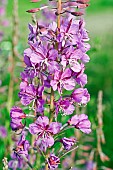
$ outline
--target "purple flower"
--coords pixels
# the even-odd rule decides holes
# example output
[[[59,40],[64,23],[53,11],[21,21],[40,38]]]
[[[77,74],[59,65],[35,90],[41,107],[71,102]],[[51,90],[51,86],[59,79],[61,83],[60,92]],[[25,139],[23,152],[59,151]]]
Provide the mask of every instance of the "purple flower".
[[[39,20],[36,22],[34,26],[30,24],[28,25],[30,32],[28,38],[28,43],[29,47],[24,52],[24,62],[26,66],[24,70],[21,74],[21,79],[19,96],[22,104],[26,106],[30,105],[32,110],[35,114],[35,122],[31,123],[27,121],[27,117],[34,119],[33,115],[29,114],[29,116],[24,113],[21,108],[15,106],[11,109],[10,113],[11,121],[11,126],[12,130],[21,130],[21,136],[20,140],[16,143],[16,147],[14,150],[14,157],[12,157],[13,160],[9,163],[10,167],[14,169],[25,169],[24,164],[24,160],[31,167],[33,162],[36,162],[33,159],[33,154],[31,154],[32,158],[32,163],[29,163],[29,157],[28,153],[30,145],[28,141],[25,139],[25,135],[24,133],[29,131],[30,135],[35,137],[34,144],[34,149],[38,150],[46,158],[45,160],[51,170],[57,169],[60,162],[60,158],[54,155],[53,152],[50,155],[50,149],[54,150],[54,143],[60,142],[65,150],[71,150],[75,146],[76,140],[75,138],[70,138],[64,137],[58,138],[62,130],[66,130],[68,125],[70,129],[72,127],[78,129],[85,133],[91,133],[91,124],[86,114],[72,116],[61,129],[62,124],[58,122],[53,122],[55,116],[55,120],[59,119],[58,113],[60,112],[64,115],[72,115],[75,109],[74,105],[76,104],[80,105],[83,104],[85,105],[90,100],[90,96],[87,89],[83,88],[87,81],[87,77],[84,73],[85,69],[85,63],[89,62],[89,57],[86,53],[91,46],[86,42],[89,40],[87,30],[84,28],[85,24],[82,19],[74,19],[73,15],[79,16],[83,13],[81,11],[75,12],[71,5],[74,5],[78,8],[83,8],[87,7],[88,3],[76,2],[78,1],[69,3],[67,2],[62,4],[62,9],[66,9],[63,11],[58,11],[55,7],[57,4],[57,2],[50,2],[52,9],[53,7],[52,13],[48,12],[49,6],[43,6],[39,8],[34,8],[30,10],[27,10],[27,12],[34,13],[40,11],[44,13],[46,19],[53,19],[49,25],[48,21],[43,22]],[[66,18],[61,17],[60,22],[60,27],[57,25],[59,24],[53,21],[57,18],[57,12],[66,13]],[[38,2],[38,0],[31,0],[31,2]],[[75,89],[76,84],[80,88]],[[58,90],[59,94],[56,94]],[[24,126],[28,125],[28,128]],[[71,6],[71,9],[68,8]]]
[[[0,137],[3,138],[7,137],[7,131],[5,127],[4,126],[0,126]]]
[[[14,153],[12,154],[11,155],[11,159],[8,163],[8,167],[14,170],[21,169],[28,170],[29,169],[29,165],[26,163],[26,159],[20,159],[22,158],[17,159],[17,157],[15,153]],[[28,158],[28,162],[29,160],[31,164],[35,164],[33,163],[37,160],[36,159],[35,155],[31,154],[33,155],[29,155]],[[31,159],[32,156],[32,161]]]
[[[81,59],[83,63],[85,63],[89,62],[90,59],[88,55],[84,53],[83,54],[80,59]]]
[[[36,71],[35,68],[31,67],[26,67],[22,73],[21,71],[21,75],[20,73],[22,81],[20,85],[20,90],[21,88],[21,84],[24,84],[25,82],[26,86],[30,83],[28,82],[31,82],[36,75]]]
[[[70,101],[70,99],[68,98],[64,99],[60,98],[55,104],[56,106],[56,111],[55,109],[56,113],[57,116],[59,112],[62,111],[64,115],[69,115],[73,113],[75,109],[75,108]]]
[[[48,144],[45,138],[37,138],[35,141],[34,146],[38,147],[37,146],[39,147],[41,151],[46,152],[48,145]]]
[[[77,36],[77,48],[81,50],[81,51],[85,53],[86,52],[90,49],[90,45],[87,43],[85,42],[89,41],[89,39],[87,31],[84,27],[85,26],[85,22],[83,20],[79,20],[79,24],[78,22],[79,28]]]
[[[14,150],[14,153],[17,159],[22,159],[22,158],[24,155],[27,159],[28,157],[28,151],[30,146],[29,142],[25,139],[25,135],[23,133],[22,135],[18,143],[17,142],[17,146]]]
[[[20,87],[19,97],[21,98],[21,103],[26,106],[27,105],[28,105],[33,101],[35,101],[36,107],[36,111],[42,113],[44,109],[43,107],[44,103],[44,99],[43,101],[42,96],[44,88],[43,86],[39,86],[36,88],[35,89],[34,85],[30,84],[28,86],[26,82],[23,82]]]
[[[75,56],[71,56],[69,60],[70,67],[73,71],[77,73],[78,72],[80,72],[81,68],[81,66],[77,60],[76,61]]]
[[[68,124],[75,127],[75,128],[79,129],[83,132],[87,134],[89,134],[91,131],[91,124],[89,120],[88,121],[88,116],[84,114],[80,114],[82,115],[76,115],[72,117],[72,118],[68,120]]]
[[[60,159],[56,156],[53,154],[52,153],[48,159],[48,166],[50,170],[54,170],[54,169],[58,168],[58,166],[60,163]]]
[[[38,136],[39,137],[35,140],[38,141],[35,143],[41,143],[39,142],[43,143],[45,148],[47,147],[51,147],[54,143],[54,137],[53,139],[52,135],[59,133],[61,126],[61,124],[57,122],[53,122],[49,124],[49,120],[48,117],[44,116],[39,116],[36,121],[35,123],[30,124],[29,129],[29,131],[30,133],[35,135],[36,133]],[[41,138],[43,142],[37,140],[41,140]]]
[[[36,26],[31,26],[33,25],[29,24],[28,25],[30,31],[28,39],[29,41],[33,41],[34,42],[35,40],[35,43],[37,39],[36,30]]]
[[[76,88],[72,94],[72,97],[75,102],[82,104],[87,104],[89,102],[90,98],[90,96],[86,88],[85,89],[81,88],[78,88],[77,90]]]
[[[14,170],[18,170],[16,169],[18,168],[22,169],[23,166],[22,165],[24,164],[22,159],[17,160],[17,159],[14,153],[11,155],[12,161],[11,159],[8,163],[8,167]]]
[[[22,129],[26,126],[22,123],[22,119],[17,119],[13,118],[15,119],[11,119],[10,125],[13,131],[16,131],[20,129]]]
[[[22,119],[26,118],[26,114],[24,113],[20,107],[15,106],[13,107],[12,107],[10,111],[11,123],[10,123],[12,130],[16,131],[20,129],[23,129],[24,127],[24,125],[22,123]]]
[[[73,78],[72,79],[71,71],[68,67],[64,72],[60,71],[55,71],[54,77],[53,80],[52,79],[50,83],[53,88],[53,89],[55,92],[58,88],[59,93],[61,93],[62,89],[63,88],[67,90],[73,90],[75,86],[75,82]]]
[[[63,19],[62,21],[60,29],[60,42],[62,42],[62,46],[66,46],[66,44],[75,45],[77,44],[76,40],[77,42],[77,35],[76,35],[79,29],[79,25],[78,25],[77,21],[73,20],[72,19],[68,21],[68,20],[65,19],[65,22]]]
[[[19,96],[21,99],[21,103],[26,106],[27,105],[31,103],[36,97],[36,91],[35,87],[31,84],[30,83],[27,87],[26,84],[22,84],[24,85],[20,87],[23,87],[20,89]]]
[[[71,69],[75,72],[80,72],[81,68],[81,66],[78,61],[78,58],[79,60],[82,54],[82,52],[81,51],[77,49],[78,50],[73,49],[75,48],[71,46],[70,47],[65,49],[63,52],[63,54],[61,64],[62,64],[64,68],[69,64]]]
[[[40,45],[39,47],[38,45],[37,49],[35,46],[34,50],[31,55],[30,60],[32,63],[36,65],[37,64],[41,64],[41,65],[43,68],[45,65],[45,69],[47,67],[50,72],[54,72],[54,70],[58,70],[59,68],[59,66],[57,62],[56,61],[56,60],[58,56],[58,51],[54,49],[48,49],[48,45],[47,47],[45,46]]]
[[[46,24],[48,23],[48,17],[49,19],[49,24],[50,22],[51,21],[56,20],[56,16],[55,13],[51,12],[53,11],[48,10],[48,8],[46,8],[42,11],[44,18],[45,16],[46,22],[43,23]]]
[[[82,87],[87,84],[87,75],[85,74],[79,74],[81,75],[77,75],[76,80],[76,81],[80,86],[81,84],[81,88]]]
[[[67,138],[65,137],[60,140],[60,141],[63,145],[66,150],[70,150],[73,145],[75,144],[76,140],[75,138]]]
[[[30,67],[32,66],[30,59],[31,53],[32,55],[32,50],[30,48],[26,48],[28,49],[24,50],[24,61],[27,66]]]
[[[26,118],[26,114],[24,113],[20,107],[14,106],[13,106],[10,111],[10,115],[11,119],[21,119]]]

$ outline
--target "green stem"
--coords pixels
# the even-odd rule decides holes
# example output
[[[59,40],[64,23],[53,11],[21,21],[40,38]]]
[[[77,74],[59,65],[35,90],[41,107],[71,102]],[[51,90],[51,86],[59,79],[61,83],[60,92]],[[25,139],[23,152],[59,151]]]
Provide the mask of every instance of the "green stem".
[[[53,120],[54,116],[54,92],[52,88],[51,87],[51,92],[50,105],[50,124]]]

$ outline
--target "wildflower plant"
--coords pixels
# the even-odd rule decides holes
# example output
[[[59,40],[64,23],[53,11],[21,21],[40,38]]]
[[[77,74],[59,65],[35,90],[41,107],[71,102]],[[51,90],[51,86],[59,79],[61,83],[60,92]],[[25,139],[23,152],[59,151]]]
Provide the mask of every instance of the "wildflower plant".
[[[12,130],[17,132],[18,136],[18,140],[16,142],[12,159],[9,163],[9,167],[13,169],[21,167],[26,164],[32,169],[39,169],[44,168],[45,170],[52,169],[57,169],[59,164],[61,164],[61,158],[65,156],[68,153],[78,148],[77,139],[73,136],[67,137],[65,131],[73,129],[78,129],[84,133],[89,134],[91,131],[91,124],[86,114],[75,115],[75,108],[87,104],[90,99],[90,96],[87,89],[84,87],[87,82],[87,75],[84,73],[85,69],[85,63],[89,62],[89,57],[86,53],[90,48],[88,34],[87,30],[85,28],[85,23],[82,17],[83,13],[81,10],[87,7],[88,0],[70,1],[64,1],[58,0],[58,2],[49,2],[49,6],[43,6],[40,8],[31,9],[26,12],[31,13],[35,13],[39,11],[42,11],[45,17],[50,16],[51,23],[46,22],[42,25],[37,20],[36,25],[29,24],[29,28],[30,32],[28,38],[28,43],[29,47],[24,51],[24,61],[26,66],[24,70],[21,74],[21,79],[19,96],[22,104],[26,109],[27,105],[29,110],[25,112],[24,110],[17,106],[12,107],[10,113]],[[37,161],[39,154],[41,155],[44,163],[37,165]],[[65,122],[61,119],[65,116],[67,121]],[[39,2],[36,0],[32,0],[32,2]]]

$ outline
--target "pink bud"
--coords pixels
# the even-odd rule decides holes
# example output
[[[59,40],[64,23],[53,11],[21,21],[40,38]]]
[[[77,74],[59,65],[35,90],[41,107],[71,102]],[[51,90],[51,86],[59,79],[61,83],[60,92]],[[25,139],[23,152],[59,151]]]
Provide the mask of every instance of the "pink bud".
[[[79,3],[84,4],[89,2],[89,0],[78,0],[75,2]]]
[[[34,8],[26,11],[26,12],[31,13],[35,13],[46,8],[48,8],[48,6],[44,6],[39,8]]]
[[[31,13],[35,13],[41,10],[39,9],[41,8],[35,8],[28,10],[25,12]]]
[[[81,9],[84,8],[88,7],[90,5],[88,4],[78,4],[77,7]]]
[[[71,12],[72,15],[77,16],[82,16],[84,14],[81,12]]]

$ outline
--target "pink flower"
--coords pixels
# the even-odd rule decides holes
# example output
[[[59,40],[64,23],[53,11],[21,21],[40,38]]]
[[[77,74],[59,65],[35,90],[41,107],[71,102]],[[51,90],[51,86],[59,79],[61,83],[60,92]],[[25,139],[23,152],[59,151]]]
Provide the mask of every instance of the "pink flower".
[[[67,90],[73,90],[75,86],[75,81],[71,76],[71,71],[68,67],[64,72],[62,71],[55,71],[54,77],[52,81],[51,79],[50,85],[54,88],[53,89],[55,92],[58,88],[59,93],[61,93],[63,88]]]
[[[56,156],[53,154],[52,153],[48,159],[48,165],[49,169],[53,170],[57,168],[60,163],[60,159]]]
[[[90,99],[90,96],[86,88],[85,89],[81,88],[78,88],[77,90],[76,88],[72,94],[72,97],[75,102],[82,104],[87,104]]]
[[[35,135],[36,133],[38,136],[37,140],[36,138],[36,143],[40,145],[40,141],[42,145],[45,145],[41,147],[44,147],[42,148],[46,147],[45,148],[50,147],[54,144],[54,138],[51,136],[58,133],[59,131],[60,133],[61,124],[57,122],[53,122],[49,124],[49,120],[48,117],[44,116],[39,116],[35,123],[30,124],[29,129],[29,131],[30,133]]]
[[[73,145],[75,144],[76,140],[75,138],[67,138],[65,137],[60,140],[60,141],[63,145],[66,150],[70,150]]]
[[[88,121],[88,116],[84,114],[80,114],[82,115],[76,115],[72,117],[72,118],[68,120],[68,124],[75,127],[75,128],[79,129],[83,132],[87,134],[89,134],[91,131],[91,124],[89,120]]]

